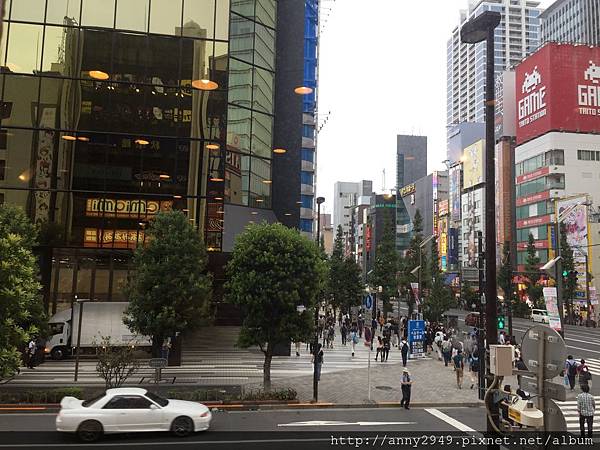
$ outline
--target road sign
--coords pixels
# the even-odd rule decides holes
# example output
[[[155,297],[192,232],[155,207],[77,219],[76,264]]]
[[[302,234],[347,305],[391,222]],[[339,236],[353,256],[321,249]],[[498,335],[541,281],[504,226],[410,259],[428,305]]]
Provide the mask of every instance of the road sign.
[[[536,371],[538,366],[538,346],[541,339],[545,340],[544,351],[544,378],[549,379],[553,378],[559,374],[563,368],[567,353],[565,342],[558,332],[547,326],[543,325],[537,325],[528,329],[524,335],[521,346],[523,358],[526,365],[531,371]]]
[[[422,357],[424,352],[425,326],[425,322],[422,320],[409,320],[408,327],[408,340],[410,355],[411,358],[418,358]]]
[[[364,300],[364,304],[366,309],[369,310],[371,310],[373,306],[373,299],[371,295],[369,294],[368,293]]]
[[[153,358],[149,360],[148,364],[149,368],[153,368],[157,369],[159,368],[163,368],[167,366],[167,359],[163,358]]]
[[[479,281],[479,269],[475,267],[476,268],[470,267],[463,267],[462,270],[462,278],[464,281],[477,282]]]
[[[546,398],[552,399],[560,401],[566,401],[566,389],[563,383],[556,383],[549,381],[544,381],[544,394]],[[538,385],[537,379],[532,377],[522,376],[520,385],[521,389],[527,392],[534,394],[539,394]]]

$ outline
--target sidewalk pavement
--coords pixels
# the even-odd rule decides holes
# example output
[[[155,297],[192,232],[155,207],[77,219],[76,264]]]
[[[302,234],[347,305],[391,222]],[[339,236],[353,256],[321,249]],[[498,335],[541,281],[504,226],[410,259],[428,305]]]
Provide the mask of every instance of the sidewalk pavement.
[[[479,403],[477,395],[477,382],[472,390],[469,372],[465,369],[462,389],[457,388],[455,371],[450,366],[445,367],[443,362],[438,361],[436,357],[429,357],[417,360],[409,360],[407,365],[413,381],[411,396],[411,402],[418,403],[450,404],[461,403]],[[368,389],[368,368],[358,368],[332,373],[322,373],[319,385],[319,401],[343,404],[360,404],[369,402]],[[402,399],[400,380],[403,370],[400,351],[393,347],[387,362],[374,361],[375,351],[371,363],[371,402],[398,402]],[[273,388],[292,388],[296,390],[300,401],[310,401],[313,397],[313,375],[281,379],[273,382]],[[263,385],[247,385],[245,389],[261,387]],[[325,355],[324,369],[327,364],[327,353]]]

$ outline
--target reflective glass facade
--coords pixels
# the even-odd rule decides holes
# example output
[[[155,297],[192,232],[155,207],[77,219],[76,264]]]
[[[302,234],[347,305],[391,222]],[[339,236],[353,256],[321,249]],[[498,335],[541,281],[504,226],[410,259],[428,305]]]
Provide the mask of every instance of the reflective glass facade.
[[[0,57],[0,201],[21,206],[44,231],[44,242],[51,248],[45,268],[46,302],[51,313],[69,306],[74,297],[102,300],[124,300],[122,288],[127,276],[132,248],[144,241],[144,228],[159,210],[182,209],[205,240],[210,253],[222,252],[225,204],[269,208],[271,204],[271,163],[275,61],[276,0],[7,0]],[[205,90],[206,80],[216,83],[215,90]]]

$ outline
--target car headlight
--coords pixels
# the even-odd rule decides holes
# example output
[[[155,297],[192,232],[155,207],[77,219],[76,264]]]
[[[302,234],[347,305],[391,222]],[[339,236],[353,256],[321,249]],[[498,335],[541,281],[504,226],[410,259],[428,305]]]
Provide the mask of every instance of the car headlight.
[[[209,416],[209,411],[207,411],[203,413],[199,416],[202,418],[205,418]]]

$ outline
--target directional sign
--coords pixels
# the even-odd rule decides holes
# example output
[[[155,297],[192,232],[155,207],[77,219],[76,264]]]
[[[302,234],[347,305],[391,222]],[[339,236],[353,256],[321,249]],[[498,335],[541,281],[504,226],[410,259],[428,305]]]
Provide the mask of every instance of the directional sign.
[[[149,360],[148,364],[149,368],[155,368],[155,369],[159,368],[163,368],[167,366],[167,359],[163,358],[154,358]]]
[[[547,431],[555,433],[558,432],[567,432],[566,421],[562,411],[558,406],[553,400],[546,400],[548,404],[547,405],[547,417],[548,421],[547,426]]]

